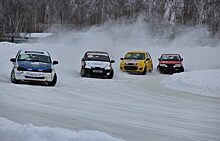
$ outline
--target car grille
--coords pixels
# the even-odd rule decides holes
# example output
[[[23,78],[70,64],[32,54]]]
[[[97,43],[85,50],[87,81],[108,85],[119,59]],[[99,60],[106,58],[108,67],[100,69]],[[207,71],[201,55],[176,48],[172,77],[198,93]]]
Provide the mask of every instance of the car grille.
[[[126,63],[126,65],[137,65],[137,63]]]
[[[174,64],[167,64],[167,66],[173,68]]]
[[[124,66],[124,69],[127,70],[137,70],[139,68],[136,66]]]
[[[25,78],[36,79],[44,79],[46,77],[35,77],[29,76],[25,76]]]
[[[103,68],[97,67],[95,67],[91,69],[95,70],[103,70]]]
[[[48,73],[52,73],[52,69],[47,69],[49,70],[29,70],[27,71],[34,72],[41,72]]]

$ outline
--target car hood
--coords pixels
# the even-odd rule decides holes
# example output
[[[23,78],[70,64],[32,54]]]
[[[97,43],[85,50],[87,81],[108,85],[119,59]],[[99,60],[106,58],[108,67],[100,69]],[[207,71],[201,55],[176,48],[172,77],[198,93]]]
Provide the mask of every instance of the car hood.
[[[181,61],[161,61],[158,63],[163,64],[181,64],[183,62]]]
[[[106,66],[110,65],[110,62],[98,61],[85,61],[86,65],[87,65],[93,68],[97,67],[101,68],[105,68]]]
[[[18,66],[19,66],[28,70],[42,70],[42,71],[46,70],[51,69],[52,66],[51,63],[36,62],[28,61],[18,61]]]

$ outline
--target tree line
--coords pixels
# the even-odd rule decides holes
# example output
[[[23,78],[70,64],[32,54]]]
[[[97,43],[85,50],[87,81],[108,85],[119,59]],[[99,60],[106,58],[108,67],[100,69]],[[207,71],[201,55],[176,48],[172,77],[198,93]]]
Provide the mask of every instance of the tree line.
[[[141,15],[150,26],[153,33],[164,32],[166,28],[171,28],[175,32],[178,26],[199,26],[203,27],[207,26],[210,32],[214,36],[219,35],[220,27],[220,0],[0,0],[0,36],[6,35],[10,33],[16,34],[16,35],[22,32],[28,33],[33,32],[42,32],[55,25],[62,27],[67,27],[76,29],[80,29],[94,25],[99,25],[111,20],[130,19],[135,19]]]

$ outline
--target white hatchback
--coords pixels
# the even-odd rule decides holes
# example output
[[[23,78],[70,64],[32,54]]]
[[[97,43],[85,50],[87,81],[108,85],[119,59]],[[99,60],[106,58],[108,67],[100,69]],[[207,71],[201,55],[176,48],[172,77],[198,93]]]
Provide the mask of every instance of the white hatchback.
[[[48,52],[49,51],[37,50],[19,50],[15,58],[11,58],[10,60],[13,64],[13,67],[11,73],[11,82],[16,84],[22,81],[30,81],[47,82],[49,86],[55,86],[57,81],[57,75],[55,71],[54,65],[58,64],[58,61],[54,61],[52,62],[50,55]]]

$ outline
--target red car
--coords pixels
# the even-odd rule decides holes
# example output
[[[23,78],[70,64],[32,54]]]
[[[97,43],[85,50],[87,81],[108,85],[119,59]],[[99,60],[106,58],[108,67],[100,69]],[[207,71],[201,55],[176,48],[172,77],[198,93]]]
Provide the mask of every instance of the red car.
[[[157,67],[158,71],[161,73],[167,73],[171,74],[179,72],[184,72],[184,68],[182,63],[183,59],[179,54],[162,54],[160,58],[158,58],[159,62],[159,63]]]

